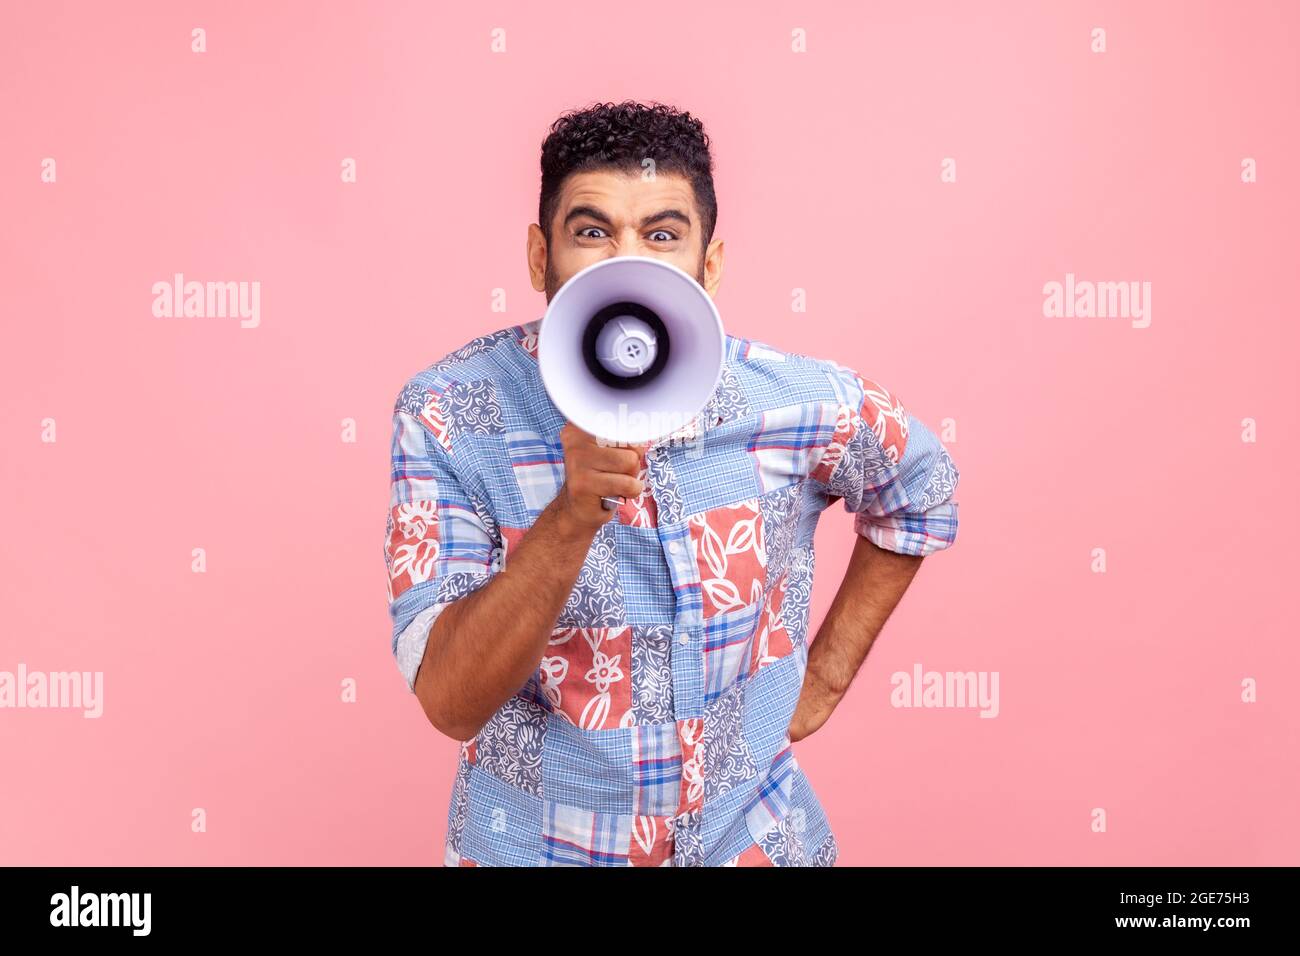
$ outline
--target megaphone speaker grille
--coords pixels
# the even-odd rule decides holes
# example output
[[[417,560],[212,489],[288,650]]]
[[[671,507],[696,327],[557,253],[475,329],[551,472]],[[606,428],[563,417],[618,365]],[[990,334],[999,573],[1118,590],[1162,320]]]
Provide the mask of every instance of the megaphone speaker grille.
[[[603,384],[616,389],[633,389],[643,387],[655,379],[667,364],[670,351],[670,338],[665,324],[653,310],[639,303],[626,301],[609,305],[599,310],[588,323],[583,333],[582,356],[588,371]],[[630,334],[610,336],[610,331],[618,332],[616,325],[629,318]]]

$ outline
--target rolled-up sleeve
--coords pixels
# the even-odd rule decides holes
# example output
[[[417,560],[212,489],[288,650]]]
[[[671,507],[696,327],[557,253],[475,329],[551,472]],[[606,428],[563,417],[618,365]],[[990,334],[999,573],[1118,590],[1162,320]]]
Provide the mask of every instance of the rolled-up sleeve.
[[[492,516],[459,473],[449,453],[401,398],[393,413],[390,493],[384,545],[389,608],[392,625],[392,652],[409,689],[413,691],[432,625],[446,606],[486,584],[500,565],[500,542]]]
[[[898,398],[881,385],[850,370],[842,370],[841,380],[850,382],[833,437],[823,455],[817,471],[830,499],[841,498],[845,509],[854,516],[854,530],[879,547],[901,554],[924,556],[951,546],[956,540],[959,507],[954,497],[960,474],[951,456],[934,432],[904,408]]]

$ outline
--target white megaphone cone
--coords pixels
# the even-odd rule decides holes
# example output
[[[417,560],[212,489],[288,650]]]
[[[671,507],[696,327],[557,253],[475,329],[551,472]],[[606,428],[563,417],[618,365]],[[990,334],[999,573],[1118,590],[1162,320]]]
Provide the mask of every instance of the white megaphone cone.
[[[555,406],[569,421],[600,440],[611,443],[639,444],[653,441],[687,426],[701,411],[717,387],[723,364],[726,339],[720,317],[711,297],[691,275],[665,261],[647,257],[623,256],[602,260],[577,272],[554,294],[540,326],[538,356],[542,382]],[[618,504],[606,498],[607,507]]]

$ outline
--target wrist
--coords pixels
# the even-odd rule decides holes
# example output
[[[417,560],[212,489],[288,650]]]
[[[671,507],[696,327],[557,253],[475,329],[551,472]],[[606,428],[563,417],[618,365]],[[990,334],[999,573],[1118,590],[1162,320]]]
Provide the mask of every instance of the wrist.
[[[547,507],[553,532],[562,542],[578,547],[590,547],[598,529],[582,522],[571,506],[563,489]]]
[[[824,661],[822,655],[814,656],[810,653],[805,676],[805,683],[810,685],[824,697],[838,700],[846,693],[853,675],[840,673]]]

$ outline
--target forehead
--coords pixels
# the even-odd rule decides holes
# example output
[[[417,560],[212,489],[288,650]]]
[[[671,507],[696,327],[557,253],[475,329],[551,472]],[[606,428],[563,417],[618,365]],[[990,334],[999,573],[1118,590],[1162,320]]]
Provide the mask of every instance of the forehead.
[[[616,220],[620,218],[638,219],[646,214],[668,208],[677,208],[691,215],[695,210],[693,189],[688,178],[676,173],[659,173],[652,179],[644,179],[639,171],[627,173],[617,170],[595,170],[571,174],[564,182],[557,198],[556,216],[562,219],[569,209],[578,205],[594,206]]]

